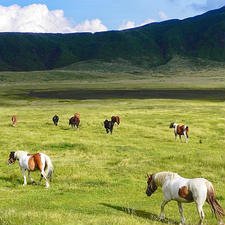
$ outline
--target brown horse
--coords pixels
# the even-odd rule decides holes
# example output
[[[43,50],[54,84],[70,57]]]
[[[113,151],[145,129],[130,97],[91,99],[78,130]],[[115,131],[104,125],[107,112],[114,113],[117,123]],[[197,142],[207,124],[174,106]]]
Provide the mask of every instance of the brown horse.
[[[120,117],[118,116],[113,116],[112,115],[111,120],[113,124],[116,123],[119,125],[120,123]]]
[[[72,128],[76,126],[78,130],[78,128],[80,123],[80,114],[79,113],[75,113],[74,116],[69,119],[69,126],[70,124]]]
[[[12,125],[15,127],[17,123],[18,119],[19,118],[15,115],[13,115],[12,118]]]
[[[75,113],[74,116],[74,118],[80,119],[80,114],[79,113]]]

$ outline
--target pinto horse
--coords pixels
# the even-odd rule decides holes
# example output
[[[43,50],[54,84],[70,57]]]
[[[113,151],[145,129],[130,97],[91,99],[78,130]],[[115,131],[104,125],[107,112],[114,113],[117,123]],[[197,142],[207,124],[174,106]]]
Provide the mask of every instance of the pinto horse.
[[[181,217],[181,224],[185,224],[185,219],[183,213],[182,203],[196,202],[197,208],[199,214],[200,220],[199,224],[202,225],[205,216],[203,210],[203,205],[205,201],[210,205],[213,212],[217,218],[220,224],[224,224],[222,220],[222,216],[225,216],[225,214],[222,208],[217,201],[215,197],[215,192],[212,183],[207,180],[203,178],[199,178],[189,179],[182,177],[176,173],[168,172],[161,172],[150,175],[148,175],[147,188],[146,192],[147,196],[151,196],[155,192],[158,187],[161,187],[164,195],[164,198],[161,204],[161,209],[160,218],[162,221],[165,217],[164,210],[165,205],[170,201],[173,200],[177,201],[179,210]]]
[[[186,144],[188,140],[188,136],[189,130],[188,126],[184,125],[181,126],[173,122],[173,123],[170,124],[169,128],[174,128],[175,140],[177,139],[177,135],[179,135],[180,140],[182,143],[181,135],[184,135],[185,141]]]
[[[117,123],[119,126],[120,122],[120,117],[118,116],[113,116],[112,115],[111,120],[113,123]]]
[[[12,118],[12,125],[15,127],[17,123],[18,119],[19,118],[15,115],[13,115]]]
[[[8,163],[8,165],[14,164],[16,160],[18,160],[24,179],[24,184],[22,185],[26,185],[27,183],[25,170],[26,171],[27,169],[28,173],[28,177],[34,185],[35,183],[35,181],[31,178],[30,173],[31,172],[36,170],[36,169],[40,170],[41,174],[41,177],[38,183],[40,183],[42,179],[43,176],[46,182],[46,188],[48,188],[50,186],[48,180],[48,178],[51,182],[51,178],[53,171],[53,166],[50,157],[42,153],[30,154],[28,152],[22,151],[17,151],[15,152],[11,152],[9,156]]]

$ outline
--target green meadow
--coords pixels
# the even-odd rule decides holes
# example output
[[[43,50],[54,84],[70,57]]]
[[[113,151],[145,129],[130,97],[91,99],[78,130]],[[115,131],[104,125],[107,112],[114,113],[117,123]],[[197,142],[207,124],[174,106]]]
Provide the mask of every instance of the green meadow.
[[[203,177],[212,182],[216,191],[216,198],[225,210],[225,121],[224,90],[225,74],[224,65],[213,65],[209,63],[203,66],[200,62],[194,64],[185,60],[179,60],[175,59],[166,66],[157,67],[149,71],[125,66],[121,64],[116,66],[118,72],[104,71],[105,66],[100,63],[95,72],[85,64],[49,71],[23,72],[1,72],[0,79],[0,224],[5,225],[55,225],[121,225],[178,224],[181,220],[176,202],[171,202],[165,207],[166,221],[159,221],[160,206],[163,196],[162,192],[159,188],[150,198],[145,195],[147,176],[145,175],[162,171],[170,171],[175,172],[186,178]],[[42,152],[51,157],[54,167],[53,179],[48,190],[43,180],[40,186],[32,185],[28,178],[28,186],[22,186],[23,178],[18,163],[8,166],[7,162],[10,151],[27,150],[31,153]],[[168,128],[171,122],[188,125],[190,129],[189,140],[187,144],[174,140],[173,130]],[[198,224],[199,219],[195,204],[191,203],[183,205],[187,224]],[[106,119],[110,119],[112,115],[120,116],[121,122],[120,126],[115,125],[112,135],[106,133],[102,123]],[[206,202],[204,206],[205,218],[205,224],[212,225],[217,223],[216,219],[212,214],[209,206]],[[68,120],[76,112],[80,113],[81,121],[79,130],[73,129],[69,126]],[[12,126],[11,117],[14,113],[18,116],[18,123],[16,127]],[[58,127],[53,125],[52,118],[56,113],[60,118]],[[35,180],[39,179],[41,174],[37,171],[30,174]],[[168,91],[168,95],[164,93],[159,91]]]

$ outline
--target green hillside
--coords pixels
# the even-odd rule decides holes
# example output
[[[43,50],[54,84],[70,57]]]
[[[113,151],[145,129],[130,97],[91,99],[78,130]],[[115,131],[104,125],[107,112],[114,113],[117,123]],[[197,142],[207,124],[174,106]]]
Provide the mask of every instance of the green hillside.
[[[165,64],[176,55],[188,57],[194,57],[225,62],[225,7],[208,12],[202,15],[182,20],[171,20],[159,23],[153,23],[137,28],[121,31],[98,32],[93,34],[89,33],[61,34],[12,33],[0,33],[0,71],[24,71],[53,69],[84,61],[97,61],[102,60],[105,62],[120,62],[124,60],[132,65],[139,67],[146,68]]]

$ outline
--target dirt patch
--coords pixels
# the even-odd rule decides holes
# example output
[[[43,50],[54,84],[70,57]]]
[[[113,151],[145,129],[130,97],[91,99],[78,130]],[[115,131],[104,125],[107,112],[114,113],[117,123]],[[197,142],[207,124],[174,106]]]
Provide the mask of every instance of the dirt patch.
[[[47,98],[54,99],[73,99],[77,100],[96,99],[109,99],[118,98],[127,99],[131,98],[142,99],[212,99],[225,100],[225,91],[221,89],[211,90],[157,90],[153,89],[135,90],[83,90],[75,89],[76,90],[41,91],[30,91],[28,94],[29,97]]]

